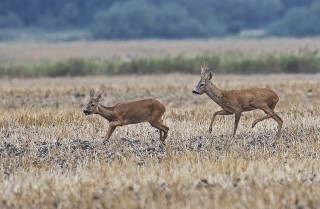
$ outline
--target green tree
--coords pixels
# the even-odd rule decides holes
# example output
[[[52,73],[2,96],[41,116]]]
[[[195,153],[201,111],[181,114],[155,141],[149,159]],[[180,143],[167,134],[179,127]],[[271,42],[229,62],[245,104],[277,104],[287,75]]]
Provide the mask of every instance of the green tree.
[[[162,5],[157,5],[158,7],[156,10],[156,5],[151,4],[146,1],[140,1],[138,3],[131,1],[127,2],[114,4],[112,7],[104,11],[99,12],[94,18],[92,26],[92,31],[94,35],[94,38],[110,38],[114,39],[137,38],[155,37],[170,38],[208,37],[208,36],[225,34],[225,27],[211,17],[202,22],[191,14],[183,7],[176,3],[170,3]]]
[[[212,12],[223,21],[225,22],[228,28],[228,33],[238,33],[241,29],[252,28],[256,28],[264,23],[272,21],[276,19],[279,15],[283,8],[280,0],[270,0],[266,1],[252,0],[245,0],[247,1],[239,0],[226,0],[222,1],[218,0],[214,0],[211,4]]]
[[[77,5],[74,3],[66,3],[61,11],[60,16],[68,25],[79,25],[78,20],[80,15],[78,9]]]
[[[21,27],[23,24],[22,20],[14,13],[10,12],[8,14],[4,16],[0,16],[0,28],[8,28]]]
[[[291,9],[284,17],[283,19],[272,24],[268,28],[268,32],[270,35],[287,36],[294,36],[298,37],[309,36],[315,36],[320,35],[320,25],[318,24],[320,17],[320,2],[316,1],[308,7],[299,7]]]
[[[136,38],[140,38],[149,37],[153,34],[151,32],[154,21],[155,8],[151,5],[147,4],[147,2],[143,0],[135,1],[131,0],[123,3],[115,3],[110,9],[100,11],[94,16],[93,21],[92,27],[91,27],[94,38],[106,38],[117,39]]]
[[[111,38],[116,39],[157,37],[165,38],[205,37],[238,34],[240,30],[262,28],[273,23],[267,30],[273,35],[306,36],[312,36],[320,34],[317,24],[319,9],[317,0],[269,0],[265,1],[257,0],[200,0],[196,1],[192,0],[98,0],[0,0],[0,27],[35,27],[53,30],[59,30],[67,28],[87,28],[91,30],[95,38]]]
[[[160,7],[156,14],[156,22],[154,27],[155,33],[160,37],[173,38],[177,38],[198,37],[204,35],[204,31],[202,27],[200,22],[196,19],[191,17],[187,10],[177,4],[173,3],[169,3]]]

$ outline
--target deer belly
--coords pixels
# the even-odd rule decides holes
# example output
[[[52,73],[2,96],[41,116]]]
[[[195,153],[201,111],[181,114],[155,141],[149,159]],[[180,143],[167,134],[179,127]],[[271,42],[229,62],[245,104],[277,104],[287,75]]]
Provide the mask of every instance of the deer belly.
[[[248,107],[243,110],[245,111],[251,111],[257,109],[252,107]]]
[[[126,119],[125,122],[126,126],[128,124],[135,124],[149,121],[144,118],[129,118],[131,119]]]
[[[124,117],[125,124],[134,124],[143,122],[147,122],[149,119],[149,117],[144,114],[128,114],[130,115],[126,115],[125,119]]]
[[[257,108],[251,103],[250,103],[243,108],[244,111],[249,111],[254,110]]]

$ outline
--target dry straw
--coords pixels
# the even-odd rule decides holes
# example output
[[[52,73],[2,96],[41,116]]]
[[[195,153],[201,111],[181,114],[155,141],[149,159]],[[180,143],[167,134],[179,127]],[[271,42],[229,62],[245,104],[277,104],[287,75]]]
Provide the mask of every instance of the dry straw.
[[[253,129],[249,128],[253,120],[262,116],[262,112],[257,111],[245,113],[240,122],[236,137],[231,137],[232,117],[224,116],[217,117],[211,134],[207,133],[211,114],[219,108],[207,96],[193,96],[191,92],[200,76],[174,74],[153,76],[133,76],[106,77],[21,79],[1,80],[0,89],[0,138],[0,208],[316,208],[320,207],[319,121],[320,93],[319,75],[292,75],[214,76],[213,81],[217,86],[226,89],[258,86],[262,87],[269,86],[279,94],[280,98],[276,111],[284,120],[284,127],[279,140],[274,140],[276,125],[273,120],[266,120]],[[105,89],[106,94],[101,103],[108,105],[137,99],[153,97],[158,99],[167,106],[164,121],[170,128],[166,146],[160,143],[157,131],[147,124],[130,125],[118,128],[107,144],[101,144],[108,123],[99,116],[85,117],[81,112],[89,97],[89,92],[92,88],[97,90]]]

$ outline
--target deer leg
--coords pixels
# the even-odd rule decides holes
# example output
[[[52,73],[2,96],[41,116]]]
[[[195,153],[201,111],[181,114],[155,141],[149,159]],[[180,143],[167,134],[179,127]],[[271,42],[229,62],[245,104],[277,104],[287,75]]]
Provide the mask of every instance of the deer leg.
[[[273,110],[268,107],[264,107],[266,108],[262,109],[267,115],[255,120],[254,121],[252,124],[252,128],[258,123],[266,119],[271,118],[271,117],[276,116],[276,115]]]
[[[257,123],[269,118],[271,118],[275,120],[278,124],[278,130],[276,135],[277,139],[280,135],[282,127],[283,121],[274,111],[274,110],[269,108],[269,107],[266,108],[262,110],[267,114],[267,115],[259,119],[257,119],[253,122],[252,127],[253,128]]]
[[[109,127],[105,137],[105,139],[104,141],[110,140],[109,139],[116,128],[117,126],[121,126],[124,124],[118,121],[114,121],[109,123]]]
[[[167,137],[169,128],[160,122],[156,123],[154,122],[150,122],[151,126],[155,127],[155,128],[159,129],[160,133],[160,139],[163,143]],[[163,138],[161,132],[162,130],[164,134]]]
[[[166,125],[161,124],[164,130],[163,133],[163,137],[159,139],[164,142],[168,135],[168,133],[169,127],[165,126]]]
[[[276,104],[275,104],[271,107],[270,107],[274,113],[276,115],[271,118],[274,119],[278,124],[278,130],[276,136],[276,138],[279,138],[281,131],[283,123],[283,121],[281,117],[274,112],[274,111]]]
[[[274,115],[275,117],[275,114],[271,114],[270,116],[269,114],[265,116],[255,120],[252,124],[252,128],[254,128],[254,127],[257,123],[269,118],[273,117]]]
[[[209,133],[213,132],[212,131],[213,122],[217,114],[218,115],[229,115],[234,114],[229,112],[228,112],[224,110],[220,110],[220,111],[215,112],[212,117],[211,122],[209,126]]]
[[[160,140],[162,141],[163,138],[163,142],[167,136],[167,133],[169,129],[168,127],[163,124],[163,120],[161,118],[161,122],[160,122],[163,127],[168,130],[167,131],[167,132],[162,131],[160,129]]]
[[[234,129],[233,136],[235,136],[238,125],[241,115],[242,112],[235,112],[235,118]]]
[[[109,124],[109,127],[105,137],[104,141],[108,141],[112,134],[116,128],[118,126],[116,126]]]
[[[163,124],[163,120],[162,119],[159,123],[164,130],[163,132],[162,130],[163,134],[163,139],[161,135],[160,137],[161,141],[163,141],[164,142],[168,135],[169,127],[167,127],[167,126]],[[161,133],[161,130],[160,131]]]
[[[276,114],[271,118],[274,119],[278,124],[278,130],[276,135],[277,139],[280,135],[283,123],[283,120]]]

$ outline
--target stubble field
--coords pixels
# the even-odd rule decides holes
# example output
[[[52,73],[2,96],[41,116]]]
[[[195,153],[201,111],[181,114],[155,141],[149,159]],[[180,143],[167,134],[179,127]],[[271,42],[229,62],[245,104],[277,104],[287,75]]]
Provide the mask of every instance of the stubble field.
[[[301,208],[320,208],[320,120],[320,74],[240,75],[215,75],[213,81],[219,88],[228,89],[254,87],[270,87],[281,97],[275,111],[285,120],[280,139],[274,140],[277,124],[272,120],[263,121],[251,130],[251,122],[264,115],[262,111],[246,112],[241,118],[236,137],[231,137],[235,116],[217,116],[211,134],[207,131],[213,111],[219,110],[218,106],[205,95],[199,96],[190,93],[199,80],[199,75],[177,74],[161,75],[141,75],[59,78],[37,78],[29,79],[0,77],[0,208]],[[176,56],[190,57],[202,54],[224,55],[230,53],[248,56],[278,54],[294,54],[306,51],[318,54],[320,47],[318,39],[213,40],[193,40],[171,41],[156,40],[113,42],[30,43],[0,43],[0,61],[2,65],[13,65],[60,61],[71,58],[97,60]],[[158,132],[148,124],[131,125],[117,128],[109,141],[103,145],[102,140],[109,123],[98,115],[86,116],[81,112],[88,101],[90,89],[105,90],[102,104],[111,106],[117,103],[152,97],[161,101],[167,107],[163,122],[171,129],[165,145],[160,144]]]
[[[205,95],[198,96],[191,93],[199,79],[199,75],[175,74],[163,75],[55,78],[15,79],[0,79],[0,208],[320,208],[320,126],[319,122],[320,108],[320,75],[254,75],[250,76],[226,75],[214,75],[213,82],[219,87],[225,89],[256,87],[269,87],[276,91],[280,99],[275,111],[285,120],[280,139],[275,141],[276,123],[272,120],[263,121],[251,129],[253,120],[264,115],[262,111],[255,111],[244,113],[240,121],[237,136],[231,137],[234,116],[217,116],[211,135],[207,132],[212,113],[219,110],[218,106]],[[98,115],[84,116],[82,110],[88,100],[90,89],[105,90],[102,103],[109,106],[122,102],[152,97],[161,101],[167,107],[163,122],[170,128],[165,146],[158,141],[159,133],[148,124],[141,124],[119,127],[105,145],[101,142],[109,123]]]

